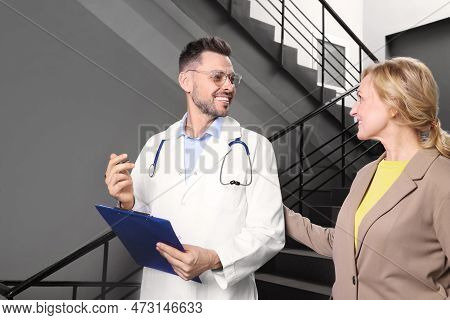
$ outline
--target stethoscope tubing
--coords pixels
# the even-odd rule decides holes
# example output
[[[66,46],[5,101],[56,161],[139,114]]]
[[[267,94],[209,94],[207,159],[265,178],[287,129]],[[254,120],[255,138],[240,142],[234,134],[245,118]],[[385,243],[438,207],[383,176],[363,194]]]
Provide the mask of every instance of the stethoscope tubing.
[[[239,138],[237,138],[230,142],[229,145],[230,149],[224,157],[222,161],[222,165],[221,166],[219,179],[221,184],[224,185],[248,186],[252,183],[252,164],[250,156],[250,152],[248,147],[246,143]],[[239,144],[243,146],[245,150],[248,159],[250,170],[250,181],[244,184],[236,180],[232,180],[228,183],[224,183],[222,179],[222,173],[224,164],[226,158],[232,150],[231,147],[235,144]],[[153,178],[156,172],[156,168],[162,147],[163,147],[165,140],[161,140],[156,153],[153,163],[149,167],[149,178]]]

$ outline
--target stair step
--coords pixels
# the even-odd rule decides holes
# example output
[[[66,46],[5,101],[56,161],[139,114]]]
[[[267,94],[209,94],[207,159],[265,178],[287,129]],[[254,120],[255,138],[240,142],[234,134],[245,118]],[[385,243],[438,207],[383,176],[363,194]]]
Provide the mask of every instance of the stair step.
[[[298,256],[304,256],[314,258],[330,260],[332,261],[332,258],[330,257],[319,254],[312,250],[305,249],[285,248],[283,249],[282,249],[280,253]]]
[[[312,251],[310,248],[298,242],[290,237],[286,235],[285,249],[292,249],[307,250]]]
[[[274,257],[271,268],[260,271],[302,281],[306,281],[322,285],[331,286],[335,280],[334,266],[332,258],[327,257],[318,254],[313,251],[308,249],[286,248]]]
[[[331,189],[331,196],[332,200],[336,202],[343,203],[349,192],[350,188],[348,187],[345,187],[341,188],[335,188]]]
[[[308,207],[304,206],[302,214],[303,216],[308,218],[313,223],[325,227],[334,227],[337,219],[338,214],[340,210],[340,206],[331,206],[318,206]]]
[[[260,298],[277,299],[286,299],[286,292],[289,299],[296,298],[292,293],[296,291],[300,298],[307,299],[327,299],[331,294],[331,287],[300,280],[293,279],[286,277],[263,273],[257,273],[255,276],[260,292],[266,290],[263,294],[260,294]],[[282,293],[284,289],[285,294]],[[269,286],[265,285],[269,283]]]

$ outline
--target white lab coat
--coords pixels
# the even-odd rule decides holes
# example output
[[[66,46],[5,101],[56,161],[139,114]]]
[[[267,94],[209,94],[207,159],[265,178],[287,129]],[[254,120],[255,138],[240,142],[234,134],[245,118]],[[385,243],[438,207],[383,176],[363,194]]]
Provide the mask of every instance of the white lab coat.
[[[222,126],[222,130],[219,138],[210,137],[205,148],[197,161],[192,175],[186,181],[184,169],[184,138],[176,135],[180,125],[180,121],[172,125],[165,131],[150,138],[142,150],[136,162],[136,166],[132,172],[135,201],[134,210],[147,212],[157,217],[170,220],[181,242],[217,251],[224,270],[203,272],[200,276],[202,284],[191,281],[186,281],[177,276],[144,267],[141,289],[141,299],[257,299],[257,291],[255,283],[254,272],[283,248],[285,239],[283,209],[276,163],[272,145],[265,137],[240,127],[239,123],[230,117],[225,117]],[[220,170],[224,156],[230,151],[229,142],[238,137],[248,145],[253,166],[253,180],[250,186],[222,185],[219,179]],[[233,180],[244,181],[249,178],[248,159],[243,146],[233,145],[232,150],[226,158],[223,169],[222,179],[225,183]],[[161,139],[165,140],[158,160],[154,177],[149,177],[149,167],[153,162]]]

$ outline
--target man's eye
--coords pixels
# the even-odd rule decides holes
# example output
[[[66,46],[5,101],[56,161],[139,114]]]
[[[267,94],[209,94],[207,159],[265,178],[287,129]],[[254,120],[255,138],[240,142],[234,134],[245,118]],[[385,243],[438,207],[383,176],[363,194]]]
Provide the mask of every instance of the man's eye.
[[[223,73],[215,73],[213,76],[213,80],[216,81],[221,81],[223,79],[224,75]]]

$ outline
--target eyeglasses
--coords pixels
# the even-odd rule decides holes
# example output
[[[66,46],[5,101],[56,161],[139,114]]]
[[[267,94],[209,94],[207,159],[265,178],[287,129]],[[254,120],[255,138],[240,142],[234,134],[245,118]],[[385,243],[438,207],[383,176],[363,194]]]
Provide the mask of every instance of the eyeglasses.
[[[225,83],[227,78],[230,80],[231,84],[237,87],[241,81],[242,77],[241,75],[233,72],[228,74],[225,72],[220,70],[204,71],[192,69],[193,70],[186,70],[186,72],[191,71],[192,71],[204,74],[209,76],[212,80],[218,87],[222,87]]]

